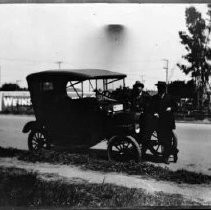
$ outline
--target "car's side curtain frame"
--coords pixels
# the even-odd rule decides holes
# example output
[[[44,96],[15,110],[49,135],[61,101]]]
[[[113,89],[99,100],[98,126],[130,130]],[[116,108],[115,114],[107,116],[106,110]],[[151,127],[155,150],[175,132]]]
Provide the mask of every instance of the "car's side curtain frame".
[[[80,99],[81,98],[83,97],[83,88],[82,89],[82,96],[80,96],[78,92],[74,86],[75,85],[83,82],[79,81],[73,84],[71,83],[73,82],[69,81],[70,85],[66,87],[68,88],[69,87],[73,87],[74,90]],[[83,83],[82,86],[83,87]]]
[[[103,79],[103,89],[106,90],[108,89],[108,84],[114,83],[114,82],[122,80],[122,78],[118,79],[113,79],[112,81],[108,82],[108,79]],[[91,80],[89,80],[89,83],[92,89],[94,90],[94,88],[91,82]],[[125,87],[125,78],[123,78],[123,87]],[[98,86],[97,84],[97,80],[99,79],[95,79],[96,87],[96,91]]]
[[[120,79],[115,79],[109,82],[108,83],[106,78],[106,91],[108,87],[108,84],[110,84],[120,80],[122,80],[122,78]],[[125,78],[123,78],[123,87],[125,87]]]

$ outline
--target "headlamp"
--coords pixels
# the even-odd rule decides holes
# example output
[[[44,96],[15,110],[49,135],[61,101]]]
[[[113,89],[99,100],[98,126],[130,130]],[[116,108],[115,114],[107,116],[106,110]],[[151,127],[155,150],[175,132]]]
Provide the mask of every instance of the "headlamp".
[[[135,133],[140,133],[140,126],[137,122],[137,124],[135,124]]]

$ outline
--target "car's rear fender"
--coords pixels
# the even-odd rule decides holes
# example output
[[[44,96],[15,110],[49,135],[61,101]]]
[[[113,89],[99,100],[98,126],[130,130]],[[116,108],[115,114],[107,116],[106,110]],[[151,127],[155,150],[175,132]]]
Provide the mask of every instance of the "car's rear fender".
[[[22,131],[23,133],[27,133],[31,130],[35,130],[41,128],[41,126],[35,121],[29,121],[31,122],[27,122],[24,126]]]

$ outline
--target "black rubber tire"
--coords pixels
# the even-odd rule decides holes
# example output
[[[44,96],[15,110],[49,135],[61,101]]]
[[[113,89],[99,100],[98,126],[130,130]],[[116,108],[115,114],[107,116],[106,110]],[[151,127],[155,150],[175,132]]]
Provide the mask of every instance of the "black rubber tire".
[[[172,137],[173,135],[172,142],[173,146],[172,144],[173,148],[177,148],[178,146],[178,138],[175,132],[173,130],[172,132]]]
[[[50,145],[48,140],[47,137],[46,132],[42,130],[32,130],[29,135],[28,138],[28,148],[29,150],[34,152],[38,151],[42,149],[50,149]]]
[[[156,130],[154,131],[153,131],[150,137],[150,141],[152,141],[148,143],[151,143],[153,145],[151,149],[150,150],[152,154],[157,155],[162,155],[164,150],[162,145],[160,144],[159,143]]]
[[[122,162],[129,161],[133,160],[137,162],[141,161],[141,145],[139,145],[135,139],[131,136],[114,136],[109,140],[108,145],[107,151],[108,155],[108,159],[111,161],[115,161]],[[114,152],[113,147],[115,147],[117,151],[115,151]],[[120,151],[121,149],[121,153]],[[132,147],[129,147],[130,146]]]
[[[162,145],[160,144],[159,143],[157,136],[157,135],[156,131],[154,131],[151,136],[150,139],[152,141],[154,141],[158,144],[152,147],[154,148],[150,151],[154,154],[156,154],[163,155],[164,149]],[[178,139],[176,134],[173,130],[172,132],[172,150],[176,149],[175,150],[177,151]],[[151,138],[154,137],[154,139]],[[176,155],[175,158],[176,160]]]
[[[178,145],[178,138],[175,132],[173,130],[172,132],[172,137],[173,135],[172,142],[172,147],[173,153],[174,163],[176,163],[178,159],[178,154],[179,150],[177,149]]]

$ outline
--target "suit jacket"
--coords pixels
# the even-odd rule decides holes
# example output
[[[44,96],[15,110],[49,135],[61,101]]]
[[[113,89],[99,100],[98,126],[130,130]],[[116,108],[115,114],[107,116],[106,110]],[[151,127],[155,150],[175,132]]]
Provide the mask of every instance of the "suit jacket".
[[[132,97],[130,101],[131,101],[132,106],[132,110],[136,112],[144,112],[148,111],[150,103],[151,97],[149,94],[143,91],[141,95],[137,95],[134,93],[133,92]]]
[[[163,127],[165,129],[174,129],[176,128],[175,123],[174,113],[177,109],[177,104],[173,98],[173,97],[166,93],[162,99],[161,96],[157,94],[152,97],[152,99],[150,109],[150,111],[152,114],[157,113],[159,114],[159,126]],[[166,110],[169,106],[171,109],[170,113],[169,111],[168,113]]]

